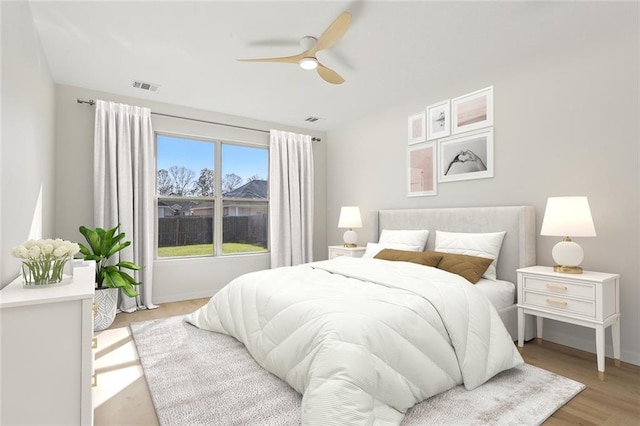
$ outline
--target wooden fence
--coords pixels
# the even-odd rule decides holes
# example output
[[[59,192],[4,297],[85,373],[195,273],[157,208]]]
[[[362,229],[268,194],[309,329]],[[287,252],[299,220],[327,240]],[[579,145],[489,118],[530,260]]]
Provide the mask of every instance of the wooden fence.
[[[213,216],[172,216],[158,219],[158,247],[169,247],[200,244],[213,244]],[[267,248],[267,229],[268,223],[266,214],[247,216],[229,216],[223,217],[223,243],[243,243],[257,245]]]

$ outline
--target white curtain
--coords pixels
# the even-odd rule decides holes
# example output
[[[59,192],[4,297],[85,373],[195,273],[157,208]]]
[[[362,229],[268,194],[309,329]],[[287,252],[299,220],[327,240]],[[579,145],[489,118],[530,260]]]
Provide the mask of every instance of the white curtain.
[[[269,173],[269,207],[271,267],[290,266],[313,261],[313,159],[311,136],[275,130],[271,130],[270,134]]]
[[[131,312],[141,308],[156,308],[152,303],[152,279],[154,251],[154,197],[155,185],[154,142],[150,109],[98,100],[96,103],[95,116],[94,155],[94,226],[107,229],[120,224],[120,231],[125,233],[125,239],[133,242],[130,246],[119,253],[119,260],[128,260],[142,266],[142,270],[134,272],[134,278],[143,284],[135,287],[140,295],[136,298],[130,298],[121,294],[119,307],[122,311]]]

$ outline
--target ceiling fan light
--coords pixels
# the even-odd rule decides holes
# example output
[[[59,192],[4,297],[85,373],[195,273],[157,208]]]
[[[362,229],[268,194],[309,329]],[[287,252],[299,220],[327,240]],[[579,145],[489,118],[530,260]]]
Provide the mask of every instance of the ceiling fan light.
[[[318,65],[318,61],[315,58],[311,57],[305,57],[299,61],[299,64],[301,68],[307,70],[311,70],[316,69]]]

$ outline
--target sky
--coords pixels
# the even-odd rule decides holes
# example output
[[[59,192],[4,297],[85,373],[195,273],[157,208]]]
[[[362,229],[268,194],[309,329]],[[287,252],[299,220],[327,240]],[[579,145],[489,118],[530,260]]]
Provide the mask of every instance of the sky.
[[[184,166],[194,171],[198,177],[203,168],[214,169],[214,160],[215,144],[207,141],[202,141],[158,134],[157,140],[158,148],[158,156],[157,165],[158,169],[168,169],[172,166]],[[225,143],[222,147],[222,176],[232,173],[240,176],[246,183],[246,179],[255,175],[262,179],[268,179],[268,149],[234,145]]]

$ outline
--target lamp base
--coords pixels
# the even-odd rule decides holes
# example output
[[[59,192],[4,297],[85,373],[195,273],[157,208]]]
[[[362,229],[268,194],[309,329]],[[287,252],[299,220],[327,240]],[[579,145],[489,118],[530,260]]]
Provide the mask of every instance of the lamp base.
[[[572,266],[556,265],[553,267],[553,271],[558,273],[575,274],[582,274],[584,269],[578,266]]]
[[[357,233],[350,228],[343,234],[344,247],[357,247]]]
[[[554,272],[570,274],[582,274],[583,272],[582,268],[578,266],[582,261],[584,257],[583,249],[576,243],[572,241],[569,237],[565,237],[563,240],[555,245],[552,251],[552,257],[557,266],[554,266]]]

